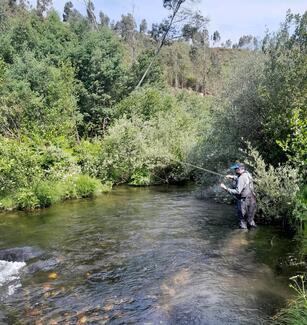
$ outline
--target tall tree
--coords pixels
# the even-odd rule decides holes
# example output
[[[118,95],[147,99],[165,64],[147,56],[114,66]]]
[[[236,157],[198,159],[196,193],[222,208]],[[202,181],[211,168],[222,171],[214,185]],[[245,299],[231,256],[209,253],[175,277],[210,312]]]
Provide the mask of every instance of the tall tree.
[[[212,39],[214,43],[214,44],[218,43],[221,39],[220,33],[217,31],[216,30],[213,34]]]
[[[182,34],[185,40],[188,41],[192,41],[193,46],[194,45],[198,45],[206,43],[205,42],[204,37],[207,33],[207,25],[209,21],[207,17],[206,19],[200,12],[194,12],[190,17],[188,23],[183,26],[182,30]]]
[[[63,17],[63,21],[66,22],[70,19],[68,18],[71,17],[73,6],[72,2],[70,1],[68,2],[66,2],[64,8]]]
[[[36,5],[37,14],[41,17],[43,17],[44,14],[52,4],[52,0],[37,0],[37,7]]]
[[[141,23],[140,24],[139,30],[141,34],[143,34],[147,32],[148,25],[146,19],[142,19]]]
[[[101,11],[99,13],[100,22],[101,26],[108,27],[109,27],[110,23],[110,19],[106,14]]]
[[[238,46],[239,48],[252,49],[253,47],[253,43],[254,37],[251,35],[244,35],[240,37],[238,42]]]
[[[116,30],[124,41],[127,43],[130,49],[131,53],[131,58],[132,62],[135,62],[136,56],[136,43],[135,39],[136,29],[136,23],[134,18],[132,14],[128,13],[127,15],[123,15],[122,14],[121,19],[116,25]]]
[[[231,48],[232,44],[232,42],[229,38],[228,41],[227,39],[225,45],[227,48]]]
[[[85,5],[86,7],[87,17],[93,30],[98,30],[98,26],[94,10],[95,10],[94,4],[93,1],[89,0],[84,0]]]
[[[10,8],[10,9],[15,10],[17,6],[17,0],[9,0],[8,3],[8,4]]]
[[[185,1],[186,0],[163,0],[163,6],[168,9],[171,10],[171,14],[167,28],[164,33],[157,49],[155,55],[149,64],[138,84],[136,88],[139,88],[142,84],[153,64],[156,60],[163,46],[168,33],[170,30],[172,26],[174,20],[181,6]]]

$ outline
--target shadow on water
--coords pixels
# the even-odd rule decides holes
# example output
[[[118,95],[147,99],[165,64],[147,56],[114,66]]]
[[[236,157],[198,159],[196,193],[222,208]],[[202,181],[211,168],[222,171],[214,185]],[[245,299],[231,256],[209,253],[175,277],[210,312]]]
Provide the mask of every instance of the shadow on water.
[[[109,194],[92,200],[72,201],[33,213],[11,213],[0,218],[0,249],[19,247],[31,247],[42,252],[27,261],[18,278],[19,284],[10,295],[7,290],[10,283],[0,287],[1,306],[0,311],[0,323],[35,323],[40,324],[50,323],[93,324],[144,324],[263,324],[268,322],[270,317],[291,295],[288,288],[288,275],[276,271],[276,263],[281,256],[297,249],[291,241],[282,237],[271,228],[267,227],[248,232],[237,230],[232,207],[195,199],[191,187],[167,187],[139,188],[119,187]],[[277,244],[272,245],[272,236]]]

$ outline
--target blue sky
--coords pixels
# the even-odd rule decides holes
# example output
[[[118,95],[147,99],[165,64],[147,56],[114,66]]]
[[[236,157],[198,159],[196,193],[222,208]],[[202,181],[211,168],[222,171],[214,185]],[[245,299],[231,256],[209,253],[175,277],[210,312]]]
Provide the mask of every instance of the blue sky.
[[[223,42],[229,38],[236,42],[242,34],[253,34],[251,35],[262,37],[267,27],[271,31],[276,31],[284,18],[288,9],[295,13],[303,13],[307,8],[307,4],[306,0],[206,0],[199,1],[193,6],[202,12],[202,14],[210,19],[209,28],[210,33],[216,30],[220,32]],[[107,14],[111,19],[118,20],[123,13],[133,12],[138,23],[143,17],[150,23],[159,22],[168,15],[168,11],[162,7],[162,0],[93,0],[95,5],[95,10],[97,14],[100,10]],[[61,14],[66,0],[53,0],[54,6]],[[84,13],[84,7],[82,0],[71,0],[76,8]],[[30,3],[35,4],[37,0],[30,0]]]

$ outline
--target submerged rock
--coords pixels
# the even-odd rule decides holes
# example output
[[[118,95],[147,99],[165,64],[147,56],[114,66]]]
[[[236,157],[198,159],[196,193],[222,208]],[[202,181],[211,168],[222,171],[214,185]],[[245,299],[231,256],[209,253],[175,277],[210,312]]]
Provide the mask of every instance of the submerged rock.
[[[32,259],[42,255],[42,251],[36,248],[25,246],[27,247],[20,247],[1,250],[0,251],[0,260],[2,260],[10,262],[25,262]]]

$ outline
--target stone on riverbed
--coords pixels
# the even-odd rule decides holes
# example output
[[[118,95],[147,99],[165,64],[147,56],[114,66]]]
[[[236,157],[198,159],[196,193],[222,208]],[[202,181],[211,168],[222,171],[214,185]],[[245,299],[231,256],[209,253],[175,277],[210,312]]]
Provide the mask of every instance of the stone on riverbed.
[[[36,248],[26,246],[26,247],[9,248],[9,249],[0,250],[0,260],[2,260],[10,262],[25,262],[32,259],[42,255],[42,251]]]

